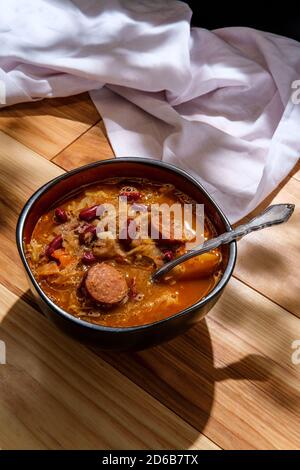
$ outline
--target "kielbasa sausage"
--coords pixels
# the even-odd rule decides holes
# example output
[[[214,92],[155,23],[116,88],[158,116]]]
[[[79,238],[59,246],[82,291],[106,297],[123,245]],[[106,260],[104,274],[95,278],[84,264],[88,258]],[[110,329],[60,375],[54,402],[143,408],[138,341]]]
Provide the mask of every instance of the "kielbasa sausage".
[[[85,278],[85,288],[89,296],[98,304],[100,304],[105,307],[111,307],[116,305],[122,301],[126,296],[128,292],[128,288],[125,277],[122,273],[112,266],[103,262],[104,263],[97,263],[89,269]]]

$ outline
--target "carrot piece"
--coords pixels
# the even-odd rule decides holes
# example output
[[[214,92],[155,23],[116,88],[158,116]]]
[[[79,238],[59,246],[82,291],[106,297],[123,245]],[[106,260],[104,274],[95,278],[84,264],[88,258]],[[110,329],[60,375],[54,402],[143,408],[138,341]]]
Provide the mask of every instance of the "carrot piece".
[[[51,257],[58,261],[60,266],[63,267],[64,267],[73,262],[75,258],[69,254],[63,249],[57,249],[52,253]]]

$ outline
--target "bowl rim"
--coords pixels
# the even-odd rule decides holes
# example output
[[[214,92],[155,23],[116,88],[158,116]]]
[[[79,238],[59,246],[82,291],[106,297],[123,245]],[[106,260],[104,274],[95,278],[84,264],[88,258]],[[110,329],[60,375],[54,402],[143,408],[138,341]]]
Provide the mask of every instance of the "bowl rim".
[[[35,202],[49,189],[54,186],[59,182],[75,174],[95,167],[125,162],[145,165],[156,166],[176,173],[186,179],[201,191],[217,211],[228,231],[232,230],[231,224],[221,209],[201,183],[186,171],[172,164],[150,158],[136,157],[120,157],[103,160],[101,160],[85,165],[81,166],[56,177],[43,185],[31,195],[23,207],[19,215],[16,227],[16,241],[19,254],[28,276],[35,289],[41,298],[47,305],[50,309],[60,316],[90,330],[115,333],[128,333],[160,326],[169,321],[177,319],[183,316],[186,316],[204,306],[220,294],[228,282],[232,274],[235,265],[237,254],[237,248],[235,240],[229,244],[229,253],[228,262],[224,272],[218,284],[204,297],[190,306],[170,316],[154,322],[141,325],[126,327],[112,327],[94,324],[76,317],[63,309],[53,302],[44,292],[35,278],[27,261],[24,249],[23,236],[24,226],[28,215]]]

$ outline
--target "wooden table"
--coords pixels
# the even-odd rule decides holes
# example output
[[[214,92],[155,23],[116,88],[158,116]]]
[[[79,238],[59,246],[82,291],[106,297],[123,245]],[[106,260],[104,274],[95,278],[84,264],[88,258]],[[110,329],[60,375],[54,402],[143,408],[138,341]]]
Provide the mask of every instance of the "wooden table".
[[[300,366],[292,362],[292,342],[300,339],[299,263],[300,203],[300,174],[299,166],[267,201],[297,203],[296,212],[288,224],[250,235],[239,243],[237,264],[234,275],[220,300],[204,321],[184,335],[164,345],[138,353],[101,353],[89,349],[62,334],[40,313],[30,293],[17,252],[14,237],[17,216],[28,197],[41,185],[62,172],[86,163],[110,157],[112,153],[101,119],[87,94],[74,97],[20,105],[0,111],[0,245],[1,253],[0,276],[0,340],[6,343],[7,363],[0,366],[0,447],[6,449],[59,449],[63,448],[80,449],[152,449],[243,449],[282,448],[295,449],[300,447]]]

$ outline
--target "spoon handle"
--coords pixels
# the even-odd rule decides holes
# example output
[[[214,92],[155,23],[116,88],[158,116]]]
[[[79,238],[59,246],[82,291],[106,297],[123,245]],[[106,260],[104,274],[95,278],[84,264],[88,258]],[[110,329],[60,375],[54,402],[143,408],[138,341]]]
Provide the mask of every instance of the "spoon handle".
[[[280,224],[287,221],[293,213],[295,205],[291,204],[277,204],[270,206],[260,214],[246,223],[238,226],[234,229],[228,232],[226,232],[195,247],[191,250],[179,257],[167,263],[155,272],[153,273],[152,278],[153,281],[164,275],[176,266],[189,259],[219,247],[221,245],[230,243],[235,240],[239,239],[253,231],[260,230],[270,226]]]

